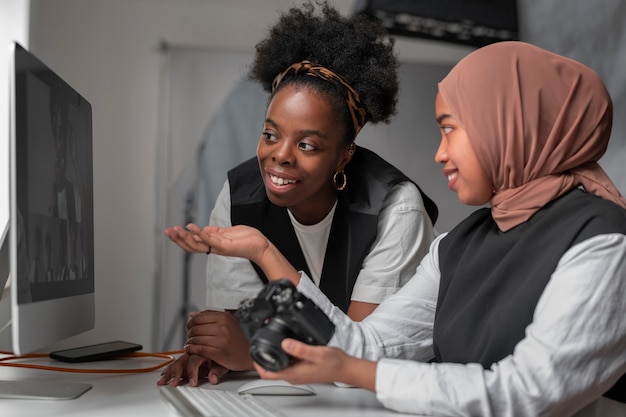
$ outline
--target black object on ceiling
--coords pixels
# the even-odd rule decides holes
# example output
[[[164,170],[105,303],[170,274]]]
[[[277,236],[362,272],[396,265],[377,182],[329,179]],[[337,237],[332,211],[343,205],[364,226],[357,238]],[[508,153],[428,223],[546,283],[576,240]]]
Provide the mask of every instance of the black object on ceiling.
[[[390,34],[431,39],[479,47],[495,42],[502,41],[518,40],[518,29],[517,6],[516,0],[361,0],[356,5],[357,13],[362,13],[371,18],[382,22]]]

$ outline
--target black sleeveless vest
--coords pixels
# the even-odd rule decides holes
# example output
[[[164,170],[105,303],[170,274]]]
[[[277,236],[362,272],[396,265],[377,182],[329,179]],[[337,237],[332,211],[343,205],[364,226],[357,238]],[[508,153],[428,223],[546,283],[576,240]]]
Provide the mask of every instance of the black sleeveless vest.
[[[526,222],[504,233],[499,230],[488,208],[478,210],[452,230],[439,244],[439,260],[441,280],[434,326],[434,338],[435,360],[439,362],[479,363],[486,369],[513,352],[515,345],[524,338],[526,327],[531,323],[538,300],[563,254],[574,245],[594,236],[609,233],[626,233],[626,211],[614,204],[578,189],[574,189],[543,208]],[[622,378],[605,396],[626,402],[626,377]]]
[[[330,232],[321,275],[320,288],[335,305],[346,311],[349,305],[353,287],[364,260],[377,236],[378,217],[384,199],[392,187],[403,181],[411,181],[404,174],[371,151],[358,147],[351,161],[346,167],[345,172],[349,182],[345,190],[340,192]],[[310,277],[310,272],[285,207],[280,207],[271,203],[267,197],[256,156],[232,169],[228,174],[231,199],[231,220],[233,225],[243,224],[257,228],[275,245],[297,270],[304,270]],[[425,207],[433,223],[437,220],[437,208],[433,201],[420,190]],[[261,269],[253,263],[254,268],[262,281],[266,283],[267,279]]]

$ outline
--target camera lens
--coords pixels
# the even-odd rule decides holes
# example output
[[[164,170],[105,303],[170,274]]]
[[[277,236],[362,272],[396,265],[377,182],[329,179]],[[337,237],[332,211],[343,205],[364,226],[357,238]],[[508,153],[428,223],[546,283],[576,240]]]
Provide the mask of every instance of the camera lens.
[[[280,346],[283,339],[287,337],[293,337],[291,332],[280,319],[274,318],[263,327],[257,330],[250,342],[250,354],[253,360],[265,369],[274,372],[284,369],[290,364],[290,357],[284,352]]]
[[[251,345],[250,354],[253,360],[266,370],[276,372],[286,368],[289,364],[289,359],[286,353],[275,346],[267,345],[263,340],[253,345]]]

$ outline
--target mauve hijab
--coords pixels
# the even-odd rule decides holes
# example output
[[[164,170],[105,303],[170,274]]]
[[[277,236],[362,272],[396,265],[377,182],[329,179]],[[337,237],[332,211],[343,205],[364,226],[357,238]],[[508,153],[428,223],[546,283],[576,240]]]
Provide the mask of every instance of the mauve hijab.
[[[524,42],[499,42],[476,50],[461,60],[439,84],[439,93],[455,117],[466,131],[483,169],[495,192],[490,201],[492,216],[501,230],[506,231],[526,221],[546,204],[580,184],[589,192],[626,208],[626,201],[597,162],[606,150],[612,126],[612,101],[603,83],[595,72],[580,63]]]

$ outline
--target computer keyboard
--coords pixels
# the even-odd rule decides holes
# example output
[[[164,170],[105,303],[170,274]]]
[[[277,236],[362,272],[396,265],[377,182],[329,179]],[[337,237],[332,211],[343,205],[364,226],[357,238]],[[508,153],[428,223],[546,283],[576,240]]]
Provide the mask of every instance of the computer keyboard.
[[[251,395],[245,394],[241,395],[236,392],[204,388],[200,387],[191,387],[187,385],[174,387],[168,386],[163,386],[159,388],[161,394],[165,401],[169,404],[183,417],[279,417],[284,415],[279,411]]]

